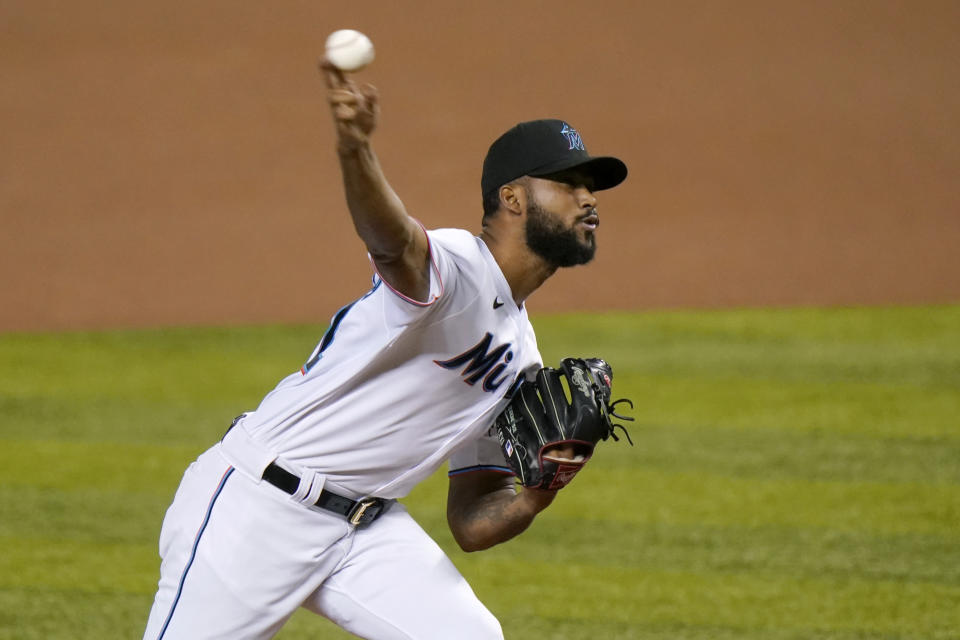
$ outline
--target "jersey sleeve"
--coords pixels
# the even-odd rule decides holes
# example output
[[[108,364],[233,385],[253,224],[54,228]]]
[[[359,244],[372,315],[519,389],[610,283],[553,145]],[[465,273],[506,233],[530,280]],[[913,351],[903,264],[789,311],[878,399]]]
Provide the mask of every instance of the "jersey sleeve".
[[[499,442],[492,428],[475,440],[466,443],[454,452],[449,461],[449,470],[448,475],[452,476],[477,471],[491,471],[509,475],[513,475],[504,458],[500,448]]]
[[[475,237],[467,231],[450,229],[428,230],[424,228],[429,244],[430,290],[426,301],[413,300],[396,290],[377,273],[374,282],[381,282],[391,294],[384,298],[386,305],[385,311],[390,322],[403,324],[422,316],[424,312],[437,306],[446,306],[445,301],[449,299],[453,290],[471,290],[470,281],[476,286],[475,280],[481,277],[480,272],[484,267],[477,250]],[[376,266],[371,259],[371,263],[376,271]]]
[[[445,262],[441,249],[438,254],[438,248],[429,231],[418,222],[422,230],[427,235],[429,257],[430,283],[428,295],[425,301],[415,300],[398,291],[386,280],[382,276],[377,269],[376,264],[368,253],[368,258],[376,274],[375,280],[383,283],[396,299],[415,309],[429,307],[443,294],[443,283],[446,275],[441,273],[439,266]]]

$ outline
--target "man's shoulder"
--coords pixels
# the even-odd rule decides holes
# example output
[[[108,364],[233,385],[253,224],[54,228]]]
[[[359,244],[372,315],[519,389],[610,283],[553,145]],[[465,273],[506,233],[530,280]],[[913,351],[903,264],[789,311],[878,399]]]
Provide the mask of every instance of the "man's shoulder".
[[[442,228],[427,231],[432,244],[441,250],[466,259],[475,260],[481,258],[480,239],[468,230],[456,228]]]
[[[439,228],[429,230],[428,234],[432,241],[452,245],[476,246],[477,238],[473,233],[465,229],[457,228]]]

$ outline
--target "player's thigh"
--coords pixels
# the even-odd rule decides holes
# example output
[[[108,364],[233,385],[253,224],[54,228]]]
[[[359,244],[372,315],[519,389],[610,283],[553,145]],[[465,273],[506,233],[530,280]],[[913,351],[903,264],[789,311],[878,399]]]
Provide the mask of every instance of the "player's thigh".
[[[322,586],[305,605],[355,634],[374,640],[423,640],[456,638],[460,640],[495,640],[503,637],[499,622],[478,599],[466,581],[439,547],[398,503],[379,519],[355,534],[352,547],[343,564]]]
[[[342,558],[348,544],[341,538],[350,530],[341,519],[314,512],[292,502],[278,490],[255,482],[230,467],[216,451],[204,454],[187,473],[166,518],[161,536],[161,579],[144,638],[171,640],[178,638],[270,638]]]

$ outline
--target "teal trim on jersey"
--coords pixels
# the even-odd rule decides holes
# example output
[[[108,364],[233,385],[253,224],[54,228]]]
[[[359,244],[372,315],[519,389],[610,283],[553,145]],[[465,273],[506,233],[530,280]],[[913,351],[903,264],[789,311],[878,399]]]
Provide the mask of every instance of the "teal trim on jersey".
[[[448,473],[448,477],[479,471],[489,471],[499,473],[506,475],[515,475],[510,468],[494,465],[477,465],[454,470],[450,470]]]
[[[332,319],[330,324],[314,353],[308,361],[301,369],[301,374],[306,375],[317,363],[322,357],[323,352],[332,344],[337,330],[344,318],[353,306],[373,294],[380,286],[384,281],[379,278],[374,278],[374,285],[365,295],[339,309]]]

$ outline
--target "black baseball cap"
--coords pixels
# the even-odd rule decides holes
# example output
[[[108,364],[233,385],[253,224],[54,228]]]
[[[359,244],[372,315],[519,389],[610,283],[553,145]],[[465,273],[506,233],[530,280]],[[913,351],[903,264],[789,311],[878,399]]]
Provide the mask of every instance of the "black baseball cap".
[[[594,180],[594,190],[609,189],[621,183],[627,177],[627,166],[616,157],[604,156],[593,157],[589,155],[578,132],[563,120],[553,119],[540,119],[517,124],[502,135],[491,145],[484,160],[481,182],[483,196],[522,176],[541,177],[576,167],[590,175]]]

